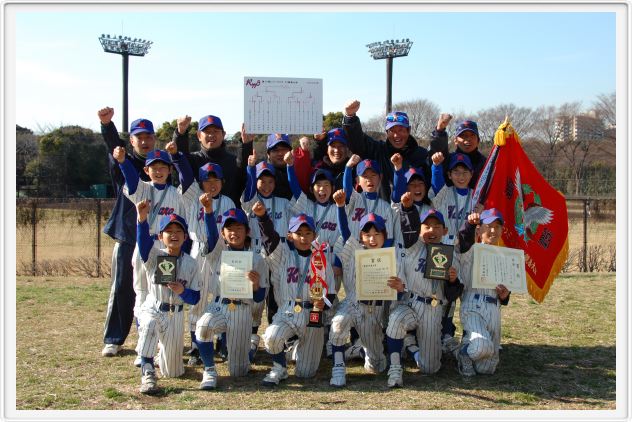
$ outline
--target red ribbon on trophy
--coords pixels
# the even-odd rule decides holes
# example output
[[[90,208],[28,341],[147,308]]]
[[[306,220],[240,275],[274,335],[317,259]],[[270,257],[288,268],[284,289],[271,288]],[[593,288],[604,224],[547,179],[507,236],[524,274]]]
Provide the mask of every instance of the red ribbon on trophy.
[[[326,296],[328,292],[328,286],[326,282],[326,270],[327,260],[324,252],[329,245],[325,242],[319,244],[315,240],[312,244],[314,248],[310,259],[311,273],[309,284],[310,298],[314,301],[323,299],[328,306],[332,306]],[[317,327],[322,327],[322,310],[314,307],[310,313],[308,326]]]

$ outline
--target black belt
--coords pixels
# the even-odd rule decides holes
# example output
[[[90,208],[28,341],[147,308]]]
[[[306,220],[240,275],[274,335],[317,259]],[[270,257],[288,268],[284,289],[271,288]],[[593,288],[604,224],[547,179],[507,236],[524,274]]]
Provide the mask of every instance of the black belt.
[[[427,304],[431,304],[433,299],[432,297],[424,297],[414,294],[413,295],[411,298],[412,299]],[[442,305],[447,302],[442,301],[444,300],[439,300],[437,297],[437,303],[438,305]]]
[[[497,299],[491,296],[483,295],[481,295],[477,293],[477,294],[474,295],[474,299],[477,300],[481,297],[482,297],[485,302],[497,305],[498,302]]]
[[[228,304],[232,303],[238,305],[245,304],[247,303],[243,300],[239,299],[235,299],[223,298],[221,301],[222,304]],[[219,302],[220,297],[215,298],[215,302]]]
[[[362,300],[358,302],[360,303],[371,306],[382,306],[384,301],[380,300],[371,301],[367,300]]]
[[[182,311],[183,307],[183,305],[177,305],[166,303],[160,303],[159,310],[163,312],[178,312]]]
[[[294,305],[299,305],[303,308],[308,309],[312,309],[313,307],[313,303],[310,301],[297,302],[289,301],[288,303],[290,306]]]

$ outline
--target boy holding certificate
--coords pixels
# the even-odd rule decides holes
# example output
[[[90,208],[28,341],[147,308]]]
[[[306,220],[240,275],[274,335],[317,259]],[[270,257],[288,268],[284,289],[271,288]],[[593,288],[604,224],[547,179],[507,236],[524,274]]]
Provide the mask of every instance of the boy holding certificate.
[[[144,394],[156,394],[160,391],[157,385],[154,364],[154,355],[159,343],[161,348],[159,363],[161,374],[166,377],[177,377],[184,374],[182,355],[184,339],[184,320],[183,303],[194,305],[199,299],[199,270],[195,260],[181,250],[182,246],[187,237],[187,225],[184,219],[176,214],[163,216],[159,221],[158,238],[165,245],[164,249],[158,248],[150,234],[148,221],[151,205],[147,199],[137,203],[137,245],[143,269],[147,274],[148,292],[138,312],[138,352],[141,362],[141,381],[140,392]]]
[[[248,220],[244,210],[231,208],[222,215],[221,226],[221,241],[217,232],[215,215],[212,208],[213,200],[210,193],[203,193],[199,199],[204,208],[204,217],[206,224],[208,251],[206,261],[211,267],[220,271],[218,277],[212,277],[219,283],[215,290],[219,293],[213,302],[208,305],[204,313],[197,322],[196,335],[200,356],[205,366],[200,389],[207,390],[216,388],[218,375],[214,365],[213,336],[220,333],[226,333],[229,372],[231,376],[245,376],[250,368],[249,352],[250,348],[250,335],[252,324],[252,312],[251,307],[254,302],[263,302],[268,284],[268,269],[260,254],[253,253],[248,235]]]
[[[404,338],[408,330],[416,329],[419,351],[414,355],[417,364],[423,374],[434,374],[441,368],[441,331],[442,305],[448,301],[454,300],[460,293],[462,287],[457,278],[457,272],[453,265],[447,268],[447,260],[438,261],[439,265],[447,270],[447,279],[426,278],[427,259],[430,259],[429,249],[434,245],[438,245],[447,232],[443,215],[433,208],[418,217],[417,209],[413,204],[412,194],[408,192],[401,197],[402,207],[401,229],[404,234],[404,243],[405,249],[402,253],[405,283],[399,283],[393,286],[399,292],[404,291],[408,293],[406,299],[392,311],[386,331],[388,356],[390,360],[387,385],[390,388],[403,386],[403,368],[400,361]]]
[[[483,210],[480,214],[473,213],[468,216],[468,221],[464,226],[459,234],[459,248],[461,253],[457,255],[457,264],[465,287],[461,301],[460,319],[464,329],[464,334],[460,346],[455,352],[458,364],[458,370],[464,376],[473,376],[478,373],[487,374],[493,374],[499,361],[499,351],[501,327],[501,318],[500,305],[508,305],[510,292],[504,284],[499,284],[493,289],[485,289],[473,288],[472,272],[473,252],[472,247],[476,237],[482,244],[493,245],[498,245],[502,233],[504,221],[501,212],[494,208]]]
[[[263,380],[264,385],[275,386],[288,377],[284,347],[287,341],[294,336],[298,337],[295,375],[299,377],[312,377],[317,371],[322,353],[324,336],[322,327],[307,327],[313,313],[331,306],[331,300],[335,298],[333,270],[331,264],[334,254],[327,248],[316,248],[312,251],[313,243],[316,237],[314,220],[309,216],[300,214],[290,219],[289,225],[284,232],[288,233],[287,242],[282,243],[263,202],[256,202],[252,209],[259,221],[260,228],[263,234],[266,261],[271,269],[271,282],[279,308],[265,332],[264,337],[266,351],[272,355],[273,367]],[[317,283],[324,287],[318,291],[318,297],[313,288]]]
[[[338,253],[343,265],[343,283],[346,296],[337,309],[333,318],[329,338],[332,344],[333,364],[330,385],[340,387],[346,385],[346,371],[344,351],[345,341],[353,327],[357,330],[363,349],[366,371],[373,374],[382,372],[386,367],[387,363],[383,350],[382,312],[385,300],[358,300],[358,295],[356,291],[356,278],[364,276],[356,273],[356,251],[365,249],[378,251],[383,248],[387,235],[384,218],[371,212],[360,219],[359,227],[360,233],[358,239],[351,236],[345,211],[345,191],[339,190],[334,193],[334,199],[337,205],[339,226],[342,234],[342,250]],[[385,288],[401,285],[401,281],[398,277],[392,276],[381,280]],[[367,280],[358,280],[360,283]],[[338,242],[337,249],[341,246]],[[389,272],[396,270],[391,268]]]

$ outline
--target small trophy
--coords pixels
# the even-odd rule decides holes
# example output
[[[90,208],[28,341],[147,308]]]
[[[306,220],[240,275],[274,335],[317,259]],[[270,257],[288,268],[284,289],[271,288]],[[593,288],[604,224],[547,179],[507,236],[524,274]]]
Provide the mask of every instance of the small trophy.
[[[441,244],[430,244],[428,247],[428,251],[425,270],[424,277],[429,279],[444,280],[449,280],[449,269],[452,263],[454,246]]]
[[[312,301],[316,301],[325,298],[328,291],[328,286],[324,278],[326,265],[327,261],[323,251],[327,246],[326,242],[320,244],[313,242],[315,248],[312,253],[311,259],[311,265],[312,275],[310,279],[309,290],[310,298]],[[315,306],[309,313],[308,327],[323,327],[323,311]]]
[[[177,256],[157,256],[157,268],[155,274],[154,280],[154,284],[166,285],[172,282],[176,282],[177,266]]]

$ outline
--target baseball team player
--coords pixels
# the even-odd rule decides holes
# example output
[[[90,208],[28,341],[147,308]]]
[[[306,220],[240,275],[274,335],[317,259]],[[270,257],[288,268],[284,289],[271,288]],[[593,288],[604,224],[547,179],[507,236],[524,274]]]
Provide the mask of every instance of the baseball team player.
[[[459,248],[461,253],[456,256],[456,265],[459,266],[460,277],[464,285],[464,291],[461,299],[460,318],[464,331],[460,347],[455,352],[458,365],[458,371],[464,376],[473,376],[477,374],[493,374],[499,362],[499,351],[501,332],[501,315],[500,306],[508,304],[511,292],[502,284],[498,284],[495,289],[478,289],[472,288],[472,269],[473,253],[471,247],[477,237],[483,244],[498,245],[502,233],[504,222],[502,214],[496,208],[490,208],[479,213],[473,213],[468,216],[468,220],[460,234]]]
[[[281,242],[263,203],[258,201],[253,207],[253,212],[258,218],[264,237],[265,258],[271,271],[271,279],[279,308],[272,321],[265,331],[264,340],[266,351],[272,355],[273,367],[263,380],[263,385],[274,386],[288,377],[284,348],[287,341],[294,336],[298,337],[296,352],[296,360],[295,375],[299,377],[312,377],[317,371],[322,353],[324,336],[322,327],[307,327],[309,312],[315,307],[321,310],[329,306],[324,299],[311,299],[309,289],[309,279],[312,242],[316,239],[314,220],[303,213],[290,219],[288,228],[283,231],[288,234],[287,242]],[[326,260],[324,279],[328,286],[327,299],[330,303],[335,295],[333,290],[334,278],[332,267],[333,253],[325,248],[324,252]]]
[[[141,361],[141,371],[142,377],[140,392],[146,394],[155,394],[159,392],[154,367],[154,353],[160,344],[159,365],[162,375],[166,377],[177,377],[185,374],[182,359],[184,336],[183,303],[194,304],[199,300],[199,271],[196,261],[180,249],[187,237],[187,225],[185,220],[177,214],[164,215],[159,220],[157,233],[160,240],[166,247],[159,249],[150,235],[149,217],[151,206],[149,200],[142,200],[137,205],[138,220],[137,235],[137,244],[142,265],[147,274],[148,291],[138,313],[139,332],[138,351]],[[166,255],[178,258],[174,271],[176,280],[166,285],[155,283],[158,269],[158,257]]]
[[[390,361],[387,384],[388,388],[403,387],[403,369],[400,358],[404,338],[408,330],[416,329],[419,351],[416,356],[417,364],[423,374],[433,374],[441,368],[441,332],[442,304],[459,293],[456,270],[453,266],[449,268],[449,281],[424,278],[428,245],[440,243],[442,238],[447,232],[442,214],[432,208],[417,218],[417,209],[413,206],[412,195],[408,193],[402,196],[402,213],[410,214],[407,219],[401,218],[401,228],[404,233],[420,232],[417,242],[411,245],[407,239],[404,251],[399,255],[403,263],[403,282],[399,279],[392,284],[400,292],[407,292],[407,296],[403,303],[396,306],[391,313],[386,331],[387,341],[387,350]],[[421,228],[410,227],[408,223],[421,224]]]
[[[200,355],[205,367],[200,389],[214,389],[217,385],[217,374],[214,363],[212,336],[221,333],[226,333],[228,368],[231,376],[245,376],[250,368],[250,338],[252,323],[252,302],[263,302],[268,284],[268,268],[260,254],[252,253],[252,270],[246,274],[252,285],[253,295],[252,299],[237,299],[218,294],[214,301],[208,305],[204,313],[197,322],[196,333]],[[221,260],[223,251],[252,251],[248,231],[248,218],[243,210],[232,208],[223,213],[221,217],[221,240],[216,227],[216,218],[212,210],[213,201],[210,193],[204,193],[199,200],[204,208],[204,217],[206,222],[208,253],[205,260],[216,270],[217,291],[221,292],[220,288],[222,282],[220,270],[222,264]]]
[[[375,374],[383,371],[387,365],[383,347],[383,330],[382,311],[384,303],[380,301],[358,301],[356,295],[355,251],[359,249],[378,249],[384,246],[386,239],[386,228],[384,219],[379,215],[372,213],[366,214],[359,223],[360,231],[359,239],[353,238],[347,224],[347,217],[344,209],[345,203],[345,191],[339,190],[333,195],[338,211],[338,217],[342,238],[336,249],[341,249],[337,254],[343,263],[343,284],[345,292],[345,298],[339,305],[332,320],[332,324],[329,337],[332,343],[333,363],[330,385],[340,388],[346,384],[346,371],[344,351],[344,344],[353,326],[357,331],[362,345],[365,362],[364,366],[367,372]],[[388,281],[389,285],[394,284],[397,277],[393,276]]]
[[[189,223],[189,235],[192,240],[191,256],[198,262],[202,276],[200,280],[200,301],[190,309],[188,315],[192,347],[189,351],[189,366],[201,363],[196,342],[195,329],[197,321],[206,308],[209,294],[214,298],[219,292],[211,290],[211,280],[215,269],[201,252],[206,246],[206,226],[204,222],[204,208],[199,200],[202,193],[207,193],[211,195],[217,217],[216,225],[218,232],[222,214],[229,209],[234,208],[235,204],[230,197],[221,194],[224,179],[222,167],[215,163],[207,163],[199,168],[197,182],[192,178],[192,170],[188,161],[182,154],[178,152],[176,144],[172,141],[166,147],[172,156],[173,162],[181,177],[180,184],[177,189],[182,196],[183,207],[186,211],[186,218]]]

